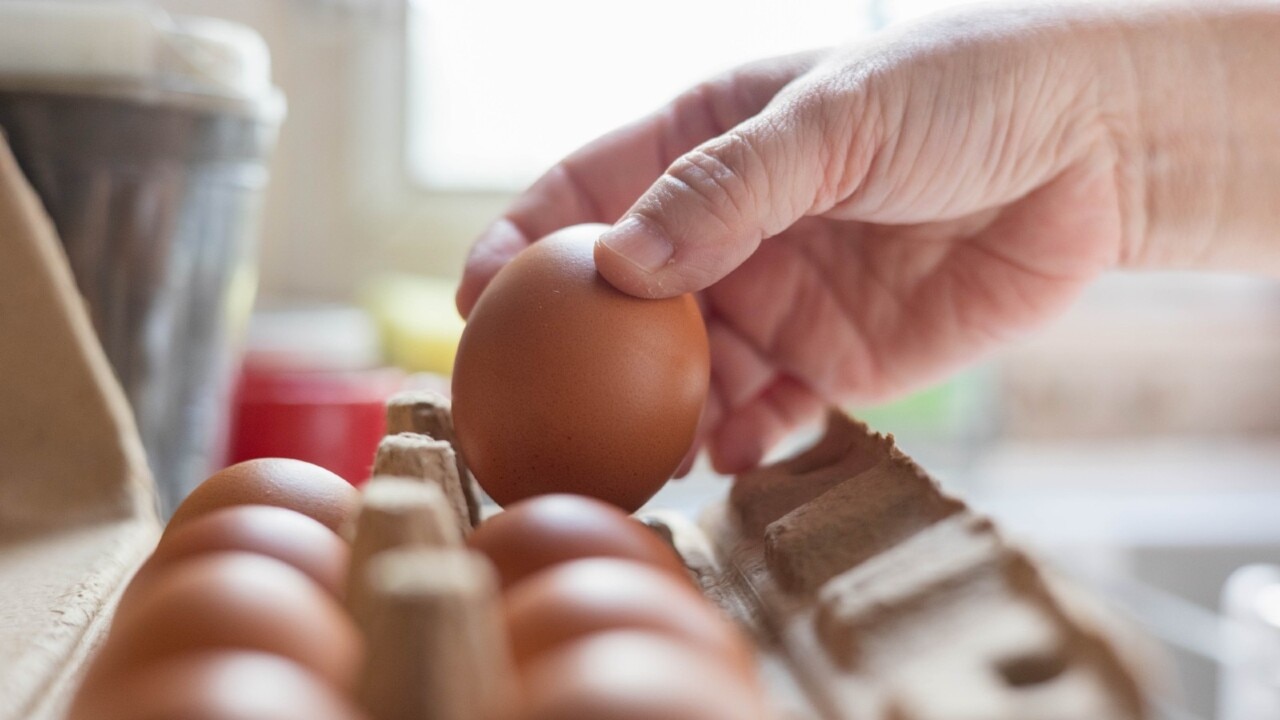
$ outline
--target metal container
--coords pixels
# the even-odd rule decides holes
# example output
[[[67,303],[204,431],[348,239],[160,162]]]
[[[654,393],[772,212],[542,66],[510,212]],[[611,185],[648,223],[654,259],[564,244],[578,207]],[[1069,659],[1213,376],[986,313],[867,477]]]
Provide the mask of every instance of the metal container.
[[[266,162],[283,115],[283,99],[270,82],[269,55],[260,37],[245,28],[220,21],[168,16],[142,3],[0,2],[0,128],[54,222],[106,353],[131,402],[158,486],[162,511],[166,516],[223,456],[232,366],[256,288],[256,236],[267,173]]]

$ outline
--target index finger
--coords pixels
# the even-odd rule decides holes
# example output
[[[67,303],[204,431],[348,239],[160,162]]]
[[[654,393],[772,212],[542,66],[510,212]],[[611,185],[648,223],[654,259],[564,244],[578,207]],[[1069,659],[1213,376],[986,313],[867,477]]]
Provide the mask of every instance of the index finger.
[[[457,295],[457,308],[465,318],[494,274],[523,248],[560,228],[582,223],[614,223],[676,159],[707,140],[720,135],[759,112],[786,85],[813,66],[821,53],[813,52],[754,62],[692,88],[652,115],[600,138],[561,160],[512,203],[511,207],[481,234],[470,251]]]

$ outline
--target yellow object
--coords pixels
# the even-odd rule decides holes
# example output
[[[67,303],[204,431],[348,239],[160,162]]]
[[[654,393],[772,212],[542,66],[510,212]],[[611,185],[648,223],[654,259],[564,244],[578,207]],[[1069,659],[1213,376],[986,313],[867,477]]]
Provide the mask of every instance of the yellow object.
[[[412,372],[430,372],[446,375],[451,374],[458,343],[464,324],[454,305],[455,283],[441,278],[407,275],[391,275],[378,278],[364,291],[365,306],[379,326],[388,362]]]

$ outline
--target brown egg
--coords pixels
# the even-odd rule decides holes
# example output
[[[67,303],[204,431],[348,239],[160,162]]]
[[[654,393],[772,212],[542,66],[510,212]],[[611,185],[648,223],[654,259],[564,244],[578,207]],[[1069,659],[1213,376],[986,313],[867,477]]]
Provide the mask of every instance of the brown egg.
[[[359,504],[359,492],[338,475],[311,463],[289,459],[269,458],[246,461],[221,470],[204,481],[178,507],[168,525],[168,531],[198,516],[222,507],[250,504],[278,506],[299,512],[320,522],[335,532],[341,532],[348,519],[354,516]]]
[[[360,720],[364,717],[349,700],[306,669],[287,659],[269,654],[246,651],[211,651],[182,656],[122,677],[115,683],[78,695],[68,720],[277,720]]]
[[[547,495],[522,501],[483,522],[468,538],[468,544],[488,556],[495,566],[503,587],[507,588],[527,576],[556,564],[590,557],[611,557],[629,559],[650,564],[688,581],[688,575],[682,562],[672,549],[651,530],[611,505],[586,497],[570,495]]]
[[[452,381],[452,405],[458,443],[480,485],[502,505],[535,495],[562,492],[591,495],[633,512],[654,494],[674,472],[690,448],[708,388],[710,363],[705,325],[693,296],[656,300],[639,299],[618,291],[596,273],[592,244],[606,225],[580,225],[558,231],[526,248],[497,274],[473,309],[460,341]]]
[[[285,508],[260,505],[240,505],[215,510],[186,522],[165,535],[152,555],[133,578],[121,601],[121,607],[127,607],[142,590],[168,567],[198,555],[223,551],[243,551],[272,557],[300,570],[336,597],[342,595],[350,552],[350,546],[336,534],[314,519]]]
[[[757,689],[716,658],[679,641],[661,635],[632,632],[611,632],[591,636],[540,657],[523,676],[528,701],[522,720],[743,720],[763,720],[768,716]]]
[[[676,579],[669,573],[634,561],[611,558],[595,558],[560,564],[526,578],[509,589],[502,601],[515,663],[524,667],[546,652],[585,636],[610,630],[632,629],[663,634],[709,651],[753,678],[755,659],[738,630],[689,584]]]
[[[255,650],[283,656],[309,668],[329,682],[341,687],[352,687],[361,657],[362,642],[356,626],[334,598],[302,572],[274,558],[240,552],[225,552],[195,557],[166,569],[136,596],[130,606],[121,608],[86,685],[103,682],[176,655],[217,648]]]

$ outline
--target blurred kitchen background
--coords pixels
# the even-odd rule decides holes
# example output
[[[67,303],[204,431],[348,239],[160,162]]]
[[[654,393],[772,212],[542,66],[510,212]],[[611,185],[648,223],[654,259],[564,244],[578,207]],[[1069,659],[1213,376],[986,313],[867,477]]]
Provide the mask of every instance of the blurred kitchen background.
[[[379,399],[404,383],[444,388],[460,326],[451,297],[469,243],[518,191],[563,155],[597,135],[651,111],[696,81],[750,59],[855,40],[880,27],[958,2],[942,0],[649,0],[633,9],[582,0],[158,0],[170,13],[219,17],[256,29],[270,50],[272,80],[287,99],[288,112],[271,157],[259,235],[257,302],[246,333],[232,317],[230,337],[249,357],[235,385],[236,408],[200,460],[206,464],[261,454],[296,454],[359,480],[379,434]],[[925,466],[1055,563],[1061,571],[1099,589],[1172,651],[1174,680],[1158,700],[1168,717],[1234,720],[1280,716],[1280,572],[1252,565],[1280,562],[1280,283],[1254,278],[1171,274],[1107,277],[1055,326],[957,378],[885,407],[851,409],[898,439]],[[660,503],[692,506],[723,486],[706,471],[663,492]]]

